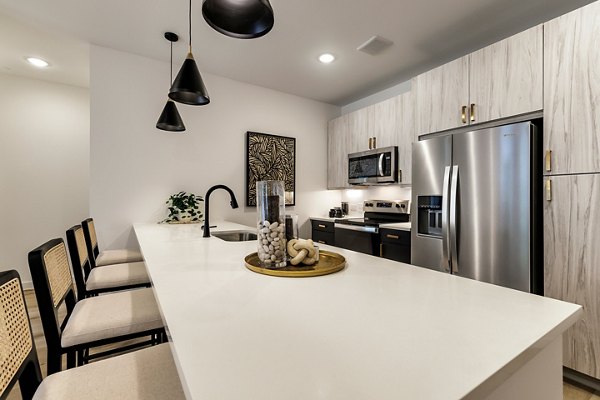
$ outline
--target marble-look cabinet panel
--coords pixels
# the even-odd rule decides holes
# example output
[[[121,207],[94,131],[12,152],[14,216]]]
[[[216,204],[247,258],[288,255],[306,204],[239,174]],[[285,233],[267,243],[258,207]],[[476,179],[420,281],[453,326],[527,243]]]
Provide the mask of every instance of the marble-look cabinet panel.
[[[381,148],[396,145],[396,126],[397,120],[396,99],[392,98],[368,107],[368,123],[369,137],[373,137],[376,140],[375,144],[377,148]]]
[[[462,109],[469,105],[469,57],[465,56],[422,74],[413,79],[412,83],[416,101],[415,120],[416,130],[418,135],[433,133],[466,125],[468,120],[462,118]]]
[[[327,184],[328,189],[341,189],[349,186],[347,177],[348,171],[347,147],[348,125],[348,115],[344,115],[329,122],[328,129],[328,136],[327,163],[328,167],[327,176],[328,177]]]
[[[600,202],[600,174],[587,174],[585,175],[570,175],[547,177],[546,182],[550,179],[551,189],[551,201],[545,200],[544,211],[544,253],[545,267],[544,276],[545,296],[578,304],[583,306],[583,318],[564,334],[564,365],[583,373],[600,379],[600,247],[596,245],[600,236],[600,210],[597,206]]]
[[[550,21],[544,27],[544,151],[551,151],[550,169],[544,168],[545,174],[556,174],[600,172],[600,3],[596,2]]]
[[[470,102],[473,106],[473,113],[469,115],[470,123],[484,122],[540,110],[543,108],[543,26],[539,25],[479,50],[470,55]]]
[[[413,92],[409,92],[400,95],[395,98],[396,116],[395,133],[394,137],[395,141],[393,144],[398,146],[398,153],[399,183],[404,184],[411,184],[412,180],[412,145],[416,139],[414,124],[414,96]]]
[[[371,136],[369,129],[369,117],[370,111],[368,106],[367,108],[360,109],[351,113],[347,114],[348,122],[347,147],[347,152],[352,153],[361,151],[365,151],[369,149],[368,143]]]

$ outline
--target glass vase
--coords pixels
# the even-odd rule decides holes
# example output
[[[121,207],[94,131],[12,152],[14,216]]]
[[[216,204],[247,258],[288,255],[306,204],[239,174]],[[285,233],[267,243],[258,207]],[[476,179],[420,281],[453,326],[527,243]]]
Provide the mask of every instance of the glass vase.
[[[256,184],[257,203],[258,254],[262,267],[267,268],[282,268],[286,266],[286,240],[285,217],[285,190],[283,181],[272,181],[258,181]]]

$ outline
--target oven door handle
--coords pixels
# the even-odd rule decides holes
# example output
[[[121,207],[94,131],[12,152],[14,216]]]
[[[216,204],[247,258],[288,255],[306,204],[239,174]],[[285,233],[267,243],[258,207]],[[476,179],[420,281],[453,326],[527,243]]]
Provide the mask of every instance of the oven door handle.
[[[378,227],[368,226],[349,225],[341,223],[334,223],[334,228],[344,229],[349,230],[360,232],[371,233],[375,233],[375,234],[379,233],[379,231]]]
[[[386,176],[385,175],[383,168],[383,163],[385,154],[383,153],[379,155],[378,168],[379,175],[382,177]]]

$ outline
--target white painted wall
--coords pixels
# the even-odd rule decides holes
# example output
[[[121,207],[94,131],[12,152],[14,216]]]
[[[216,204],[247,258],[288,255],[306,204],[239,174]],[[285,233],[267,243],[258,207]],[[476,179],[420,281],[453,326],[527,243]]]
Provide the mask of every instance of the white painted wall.
[[[341,111],[337,107],[209,74],[202,74],[211,98],[210,105],[200,107],[177,105],[187,128],[184,134],[160,131],[155,128],[156,121],[167,99],[169,64],[97,46],[91,46],[91,126],[90,211],[96,223],[101,248],[133,247],[137,245],[132,229],[133,222],[159,221],[166,216],[165,202],[170,194],[183,190],[203,195],[214,184],[226,184],[234,190],[241,208],[230,210],[228,193],[216,190],[211,196],[211,220],[225,219],[251,225],[255,225],[255,208],[245,208],[245,146],[246,130],[296,137],[296,206],[290,211],[299,214],[302,235],[309,235],[308,217],[340,203],[340,192],[326,190],[327,122]],[[199,52],[196,57],[202,71],[202,60]],[[182,60],[178,60],[174,68],[176,73]]]
[[[341,115],[347,114],[369,106],[378,103],[407,92],[411,91],[411,81],[409,80],[390,87],[345,105],[341,109]]]
[[[81,222],[88,214],[89,158],[89,91],[83,88],[8,75],[0,73],[0,120],[2,124],[0,139],[0,270],[17,269],[26,287],[31,287],[31,279],[27,259],[28,252],[48,240],[57,237],[64,237],[66,229]]]

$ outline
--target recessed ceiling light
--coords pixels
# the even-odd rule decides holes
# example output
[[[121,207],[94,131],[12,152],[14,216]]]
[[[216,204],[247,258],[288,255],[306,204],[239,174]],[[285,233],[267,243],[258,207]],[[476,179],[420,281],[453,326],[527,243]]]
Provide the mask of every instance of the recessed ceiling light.
[[[321,54],[318,59],[321,63],[328,64],[334,61],[335,60],[335,56],[329,53],[323,53],[325,54]]]
[[[26,60],[31,64],[39,68],[44,68],[48,66],[50,64],[49,63],[42,59],[34,57],[26,57]]]

